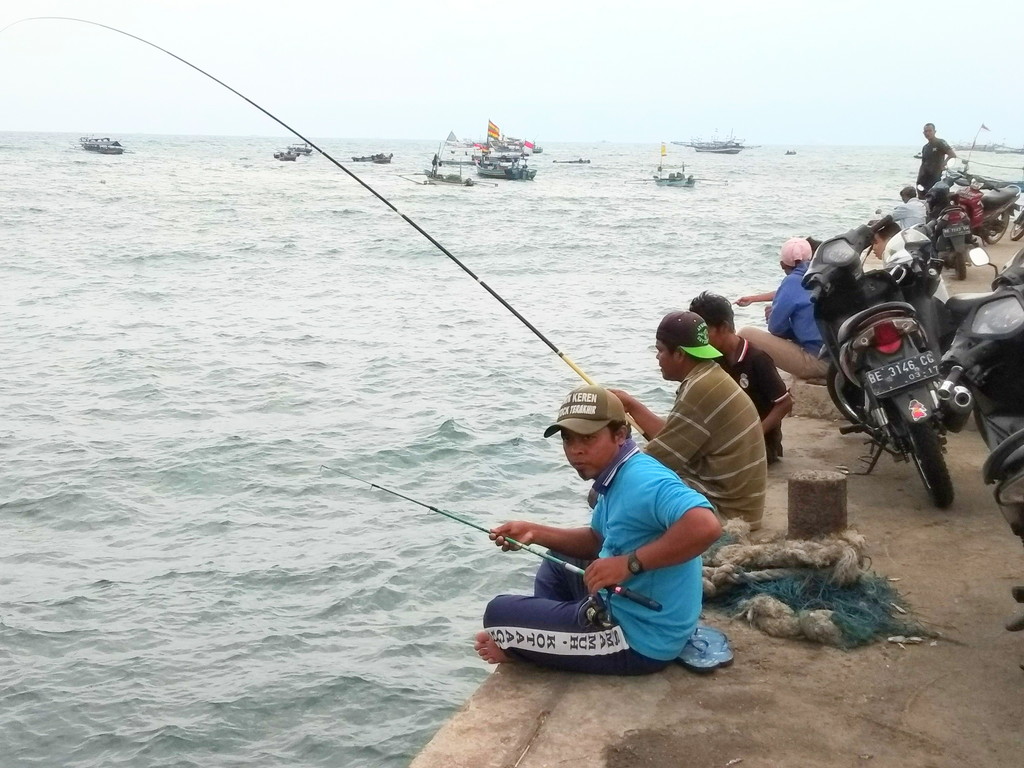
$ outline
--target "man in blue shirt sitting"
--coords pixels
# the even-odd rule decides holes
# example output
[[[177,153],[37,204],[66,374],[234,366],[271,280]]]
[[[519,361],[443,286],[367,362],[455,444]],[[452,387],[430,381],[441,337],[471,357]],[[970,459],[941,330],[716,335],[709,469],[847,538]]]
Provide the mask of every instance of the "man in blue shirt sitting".
[[[505,538],[549,548],[559,557],[586,569],[582,578],[545,559],[535,578],[533,595],[500,595],[491,600],[484,613],[484,630],[476,635],[475,650],[488,663],[524,661],[556,669],[604,674],[641,675],[658,671],[680,657],[697,628],[702,602],[702,552],[718,539],[722,530],[709,501],[657,460],[641,452],[630,437],[624,406],[614,394],[598,386],[584,386],[570,392],[545,436],[560,434],[565,457],[582,480],[593,481],[598,497],[589,526],[567,529],[523,521],[508,522],[491,530],[492,539],[505,550],[518,548]],[[661,610],[653,610],[605,589],[620,584],[661,604]]]
[[[811,244],[805,238],[790,238],[781,248],[780,265],[786,276],[774,294],[771,307],[766,310],[768,331],[747,327],[740,330],[737,334],[771,356],[777,367],[799,378],[815,381],[824,379],[828,370],[828,359],[821,359],[822,339],[814,317],[810,293],[800,284],[812,256]],[[742,306],[761,299],[760,295],[740,298],[737,303]]]

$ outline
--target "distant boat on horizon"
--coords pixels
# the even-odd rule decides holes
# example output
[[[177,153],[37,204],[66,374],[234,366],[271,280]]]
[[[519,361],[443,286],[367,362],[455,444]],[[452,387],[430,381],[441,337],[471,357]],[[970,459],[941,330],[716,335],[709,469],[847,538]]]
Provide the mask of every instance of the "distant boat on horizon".
[[[118,141],[107,138],[81,137],[79,140],[81,146],[84,150],[102,154],[119,155],[124,153],[124,148]]]

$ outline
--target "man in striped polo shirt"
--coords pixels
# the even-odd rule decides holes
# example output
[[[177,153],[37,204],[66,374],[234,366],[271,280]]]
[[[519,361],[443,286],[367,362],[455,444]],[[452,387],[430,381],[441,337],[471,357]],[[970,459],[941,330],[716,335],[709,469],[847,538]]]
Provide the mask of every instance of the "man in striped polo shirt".
[[[703,493],[715,506],[718,513],[726,518],[742,518],[755,530],[760,527],[764,509],[767,469],[766,451],[758,412],[750,399],[726,371],[714,361],[723,355],[709,344],[707,324],[694,312],[673,312],[663,318],[656,332],[657,359],[664,379],[680,382],[673,407],[666,419],[659,417],[631,395],[620,390],[613,390],[649,441],[644,450],[677,473],[687,484]]]

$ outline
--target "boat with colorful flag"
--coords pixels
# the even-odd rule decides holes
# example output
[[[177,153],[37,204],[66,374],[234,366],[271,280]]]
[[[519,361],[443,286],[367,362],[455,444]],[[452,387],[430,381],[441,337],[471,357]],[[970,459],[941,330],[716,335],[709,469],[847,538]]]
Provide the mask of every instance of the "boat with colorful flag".
[[[531,141],[510,136],[503,135],[498,127],[492,120],[488,121],[486,146],[484,148],[484,152],[493,152],[526,155],[543,152],[543,150]]]
[[[661,161],[653,178],[654,182],[658,186],[685,187],[694,187],[697,181],[692,174],[686,175],[684,164],[680,164],[678,171],[675,170],[665,165],[665,159],[667,156],[667,149],[666,144],[662,141],[661,148]]]

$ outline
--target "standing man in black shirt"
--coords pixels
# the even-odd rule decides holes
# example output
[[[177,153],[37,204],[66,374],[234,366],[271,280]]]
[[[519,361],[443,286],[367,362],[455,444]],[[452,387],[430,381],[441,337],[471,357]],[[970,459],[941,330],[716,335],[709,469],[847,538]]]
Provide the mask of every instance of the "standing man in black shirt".
[[[735,332],[734,314],[729,300],[719,295],[705,291],[691,301],[689,310],[704,318],[712,345],[724,355],[717,360],[752,401],[758,413],[764,437],[768,464],[775,463],[783,455],[781,421],[793,408],[792,396],[780,376],[773,360],[766,352],[755,347]]]
[[[926,192],[939,180],[948,159],[957,157],[954,151],[947,142],[936,137],[935,125],[927,122],[922,130],[927,142],[921,150],[921,163],[917,178],[918,196],[923,199]]]

